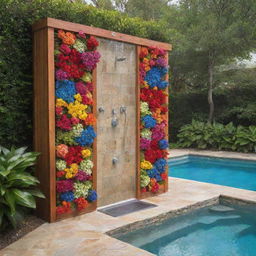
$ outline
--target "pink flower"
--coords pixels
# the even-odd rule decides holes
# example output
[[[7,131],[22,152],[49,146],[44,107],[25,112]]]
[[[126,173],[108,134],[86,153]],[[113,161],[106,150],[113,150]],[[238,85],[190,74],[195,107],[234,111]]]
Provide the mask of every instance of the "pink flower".
[[[56,189],[58,193],[66,192],[71,191],[72,191],[74,187],[73,186],[73,181],[71,180],[60,180],[56,182]]]
[[[81,55],[81,59],[87,71],[91,71],[95,68],[97,63],[98,63],[101,56],[99,52],[95,51],[91,51],[93,52],[83,52]]]
[[[60,69],[58,70],[57,70],[55,74],[56,74],[56,79],[59,80],[64,80],[68,79],[68,74],[62,70]]]
[[[55,109],[56,115],[60,116],[61,115],[63,114],[63,108],[61,107],[56,107]]]
[[[79,31],[78,34],[78,36],[82,38],[86,38],[86,36],[84,32],[83,31]]]
[[[82,82],[80,81],[75,84],[76,90],[79,94],[84,95],[88,92],[88,89],[87,89],[85,84]]]
[[[92,178],[92,176],[87,174],[83,171],[82,170],[78,170],[78,171],[75,177],[76,180],[81,181],[91,180]]]
[[[146,150],[150,148],[150,145],[151,141],[145,138],[141,138],[140,141],[140,146],[141,150]]]

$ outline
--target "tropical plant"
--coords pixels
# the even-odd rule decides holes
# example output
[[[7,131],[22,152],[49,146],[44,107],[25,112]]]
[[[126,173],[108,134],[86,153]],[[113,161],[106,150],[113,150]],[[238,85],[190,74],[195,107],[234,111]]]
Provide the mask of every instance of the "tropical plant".
[[[235,127],[232,122],[226,125],[216,123],[212,124],[197,121],[193,120],[191,124],[186,125],[181,128],[178,136],[179,140],[177,145],[179,146],[177,147],[190,148],[207,149],[226,150],[244,152],[256,152],[256,126],[251,126],[247,127],[241,126]]]
[[[37,189],[35,187],[39,182],[37,178],[36,178],[27,171],[27,169],[35,164],[37,157],[40,153],[32,152],[25,152],[26,146],[18,149],[11,148],[10,150],[0,146],[0,230],[2,230],[9,225],[13,226],[15,228],[19,222],[22,218],[26,209],[29,208],[36,208],[35,197],[44,198],[44,195]]]

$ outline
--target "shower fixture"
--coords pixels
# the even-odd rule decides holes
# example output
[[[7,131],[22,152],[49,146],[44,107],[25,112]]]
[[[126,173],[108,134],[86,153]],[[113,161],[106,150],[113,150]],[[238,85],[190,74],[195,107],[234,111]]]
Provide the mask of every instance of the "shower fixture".
[[[118,158],[117,157],[113,157],[112,162],[113,165],[116,165],[118,161]]]
[[[116,57],[116,61],[120,62],[126,60],[126,57],[124,56],[120,57]]]
[[[104,112],[104,106],[103,108],[102,106],[98,108],[98,110],[100,113]]]
[[[127,109],[127,107],[126,106],[122,106],[121,105],[120,110],[121,115],[122,113],[126,113]]]
[[[111,125],[113,128],[117,126],[118,124],[118,119],[116,115],[117,115],[117,111],[114,109],[112,109],[112,115],[113,117],[112,118]]]

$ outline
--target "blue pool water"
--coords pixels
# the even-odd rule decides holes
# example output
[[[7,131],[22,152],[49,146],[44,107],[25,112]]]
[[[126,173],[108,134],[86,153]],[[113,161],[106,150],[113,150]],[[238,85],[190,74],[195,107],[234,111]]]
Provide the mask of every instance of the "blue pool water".
[[[201,209],[189,214],[166,220],[162,224],[144,228],[118,237],[117,238],[123,241],[150,252],[159,256],[256,256],[256,208],[254,207],[248,209],[244,208],[231,208],[219,205],[217,206]]]
[[[243,189],[252,190],[256,191],[256,161],[249,161],[228,159],[220,158],[192,156],[187,156],[185,157],[175,158],[168,161],[169,167],[169,176],[174,177],[187,179],[204,182],[234,187]]]

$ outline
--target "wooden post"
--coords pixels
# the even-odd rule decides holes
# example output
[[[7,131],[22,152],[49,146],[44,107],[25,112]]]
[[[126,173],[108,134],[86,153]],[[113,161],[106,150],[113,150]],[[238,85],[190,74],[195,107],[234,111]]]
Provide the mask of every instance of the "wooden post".
[[[34,42],[33,54],[34,64],[33,68],[34,72],[34,150],[41,153],[38,160],[36,168],[36,175],[40,181],[39,187],[46,197],[45,199],[37,199],[37,212],[38,216],[50,222],[56,221],[56,186],[55,163],[55,92],[54,69],[54,28],[43,28],[43,29],[36,31],[33,38]]]
[[[136,67],[137,71],[136,78],[137,76],[136,87],[136,109],[137,113],[136,120],[136,144],[136,173],[137,171],[136,178],[136,196],[139,200],[141,197],[140,178],[140,76],[139,71],[140,61],[139,57],[141,49],[141,46],[137,46],[136,49]]]

